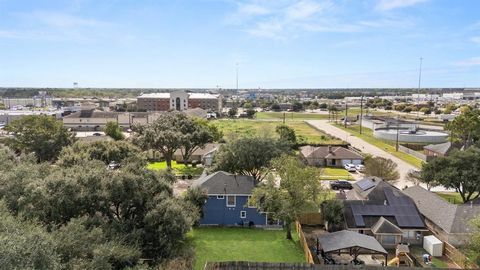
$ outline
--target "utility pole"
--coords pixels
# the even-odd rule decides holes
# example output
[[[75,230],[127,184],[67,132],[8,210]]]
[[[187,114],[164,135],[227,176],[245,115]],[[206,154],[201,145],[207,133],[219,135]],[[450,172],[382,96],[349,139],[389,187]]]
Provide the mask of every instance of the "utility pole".
[[[238,95],[239,85],[239,65],[237,61],[236,66],[236,91]]]
[[[397,130],[396,135],[396,152],[398,152],[399,146],[399,127],[400,125],[399,120],[399,116],[397,113],[397,117],[396,132]]]
[[[360,112],[359,127],[359,131],[361,135],[362,133],[362,127],[363,111],[363,93],[361,97]]]
[[[284,111],[283,116],[283,124],[285,124],[285,119],[286,121],[285,117],[286,119],[286,114]]]
[[[346,99],[345,101],[345,114],[344,123],[344,127],[347,128],[348,114],[348,104]]]
[[[419,120],[419,116],[420,98],[420,91],[421,83],[422,69],[422,65],[423,59],[424,58],[420,57],[419,78],[418,82],[417,99],[417,120]]]

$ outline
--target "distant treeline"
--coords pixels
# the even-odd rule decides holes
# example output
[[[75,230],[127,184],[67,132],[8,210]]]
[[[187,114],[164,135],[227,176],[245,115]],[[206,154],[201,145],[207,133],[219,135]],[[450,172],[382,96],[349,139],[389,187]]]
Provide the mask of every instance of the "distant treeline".
[[[207,92],[213,90],[199,88],[195,89],[155,88],[80,88],[76,89],[72,88],[0,88],[0,96],[12,98],[25,98],[32,97],[39,94],[39,91],[46,91],[49,96],[58,97],[82,97],[86,96],[90,97],[109,98],[134,98],[142,93],[161,92],[169,92],[178,90],[182,90],[194,92]],[[414,88],[326,88],[323,89],[241,89],[241,91],[255,92],[265,94],[298,95],[298,97],[307,95],[313,97],[333,99],[340,99],[349,96],[362,96],[405,95],[418,93],[418,89]],[[458,88],[422,88],[419,93],[441,94],[442,93],[467,91],[470,89]],[[229,96],[236,94],[236,89],[218,89],[219,93]]]

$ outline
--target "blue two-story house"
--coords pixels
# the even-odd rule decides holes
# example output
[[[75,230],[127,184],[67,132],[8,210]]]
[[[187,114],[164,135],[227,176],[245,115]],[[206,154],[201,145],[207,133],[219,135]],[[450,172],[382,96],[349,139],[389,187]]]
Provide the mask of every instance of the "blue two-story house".
[[[201,178],[196,181],[193,185],[199,187],[207,193],[208,198],[203,208],[204,214],[199,224],[203,225],[232,226],[266,226],[268,223],[266,213],[260,212],[254,207],[248,206],[248,199],[252,194],[255,184],[254,178],[250,176],[236,175],[221,171],[219,171]]]

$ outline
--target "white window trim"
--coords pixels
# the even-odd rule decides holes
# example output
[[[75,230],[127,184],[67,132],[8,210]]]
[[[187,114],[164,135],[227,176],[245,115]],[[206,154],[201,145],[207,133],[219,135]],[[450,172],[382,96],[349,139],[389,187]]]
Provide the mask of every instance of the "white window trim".
[[[236,207],[236,196],[234,195],[227,195],[226,198],[226,206],[229,207]],[[234,204],[232,205],[228,204],[228,197],[234,197]]]
[[[247,214],[246,211],[240,211],[240,218],[244,219],[247,218]]]
[[[226,197],[223,195],[217,195],[217,197],[216,195],[217,199],[223,199]]]

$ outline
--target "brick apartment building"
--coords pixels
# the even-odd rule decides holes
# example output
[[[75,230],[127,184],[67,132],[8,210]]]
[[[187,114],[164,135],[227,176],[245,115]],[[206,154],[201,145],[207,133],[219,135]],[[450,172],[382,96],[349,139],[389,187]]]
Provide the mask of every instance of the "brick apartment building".
[[[184,91],[175,91],[177,92],[165,93],[155,93],[143,94],[137,98],[137,109],[149,111],[166,111],[170,110],[183,111],[189,109],[200,108],[210,112],[221,112],[222,108],[222,100],[221,95],[217,94],[201,93],[188,93]]]

